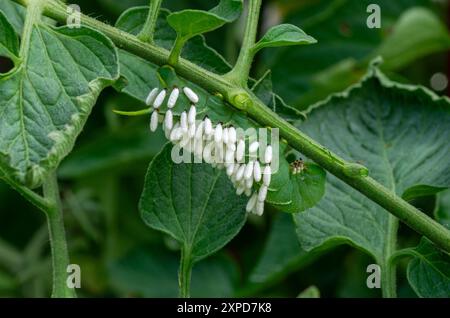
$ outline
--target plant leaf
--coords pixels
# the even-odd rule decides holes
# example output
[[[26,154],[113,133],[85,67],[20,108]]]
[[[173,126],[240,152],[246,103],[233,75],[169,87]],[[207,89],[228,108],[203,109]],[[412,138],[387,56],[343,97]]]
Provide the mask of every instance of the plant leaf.
[[[450,256],[436,248],[429,240],[423,238],[418,246],[414,250],[414,259],[409,262],[407,269],[407,277],[409,282],[413,289],[419,297],[444,298],[450,298]]]
[[[318,41],[312,37],[308,35],[302,30],[296,26],[291,24],[282,24],[270,28],[260,41],[257,42],[253,48],[254,53],[264,48],[275,47],[288,46],[301,45],[314,44]]]
[[[196,36],[185,45],[182,56],[190,61],[211,71],[222,74],[228,72],[231,68],[230,66],[220,54],[207,45],[203,36]],[[149,68],[156,68],[156,66],[123,50],[119,50],[121,56],[121,70],[123,74],[130,81],[144,82],[150,72]],[[116,23],[116,27],[131,34],[136,35],[141,31],[145,23],[148,12],[148,6],[129,8],[118,19]],[[170,13],[167,9],[161,9],[158,17],[155,35],[155,43],[160,46],[168,50],[173,46],[176,38],[176,32],[167,24],[167,18]],[[137,75],[132,78],[133,73]],[[122,61],[125,57],[126,61]]]
[[[116,49],[110,40],[98,32],[86,27],[71,29],[66,27],[54,28],[37,22],[32,28],[30,37],[29,50],[19,57],[15,48],[10,45],[18,40],[12,38],[10,30],[12,26],[0,29],[0,38],[9,40],[0,44],[8,48],[12,59],[20,61],[8,75],[0,77],[0,110],[3,114],[0,118],[0,163],[5,171],[18,181],[32,187],[37,186],[41,183],[47,172],[56,168],[63,157],[70,151],[88,116],[97,97],[104,87],[111,84],[118,76],[118,58]],[[5,19],[2,13],[0,19]]]
[[[293,174],[286,159],[281,156],[280,161],[279,171],[272,176],[272,180],[269,189],[266,202],[270,204],[281,211],[289,213],[296,213],[304,211],[316,205],[321,199],[325,192],[326,173],[322,168],[315,164],[311,163],[305,163],[305,167],[303,171],[297,174]]]
[[[246,219],[245,207],[247,198],[237,196],[231,183],[222,171],[217,171],[207,164],[175,164],[171,158],[171,147],[169,143],[156,158],[150,164],[140,202],[140,209],[142,217],[147,225],[157,230],[167,233],[179,242],[186,249],[190,251],[192,262],[196,262],[220,249],[236,235],[244,224]]]
[[[401,85],[388,80],[380,71],[374,68],[362,83],[343,93],[332,97],[326,101],[312,108],[307,121],[296,126],[329,149],[351,162],[359,162],[368,167],[372,177],[399,195],[420,184],[444,189],[450,185],[450,166],[447,159],[450,153],[450,107],[448,98],[439,98],[427,89],[417,86]],[[387,258],[385,247],[389,239],[388,228],[389,214],[377,205],[333,176],[328,175],[327,191],[323,199],[314,207],[304,213],[296,215],[297,231],[302,247],[308,250],[329,242],[349,243],[373,255],[378,263]],[[417,196],[422,195],[416,191]]]
[[[226,23],[232,22],[238,18],[242,10],[242,0],[220,0],[220,3],[215,7],[209,11],[195,10],[188,9],[170,14],[167,18],[168,23],[176,32],[179,38],[183,39],[184,42],[195,36],[212,31],[222,26]]]

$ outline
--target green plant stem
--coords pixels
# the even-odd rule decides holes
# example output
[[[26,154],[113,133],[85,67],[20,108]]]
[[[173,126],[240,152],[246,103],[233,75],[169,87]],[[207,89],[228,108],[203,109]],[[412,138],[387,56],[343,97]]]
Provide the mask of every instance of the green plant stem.
[[[181,54],[183,48],[186,42],[187,41],[183,39],[178,36],[177,37],[170,53],[168,60],[168,64],[174,67],[178,64]]]
[[[191,281],[192,265],[193,267],[192,260],[190,251],[188,248],[184,247],[182,250],[181,255],[181,259],[179,273],[179,283],[180,297],[183,298],[189,298],[190,296],[190,287]]]
[[[406,248],[397,251],[392,254],[389,260],[389,264],[392,265],[397,265],[400,260],[407,257],[412,257],[416,256],[421,257],[421,255],[420,254],[416,252],[414,248]]]
[[[149,12],[145,23],[142,30],[140,32],[137,36],[139,40],[153,44],[154,42],[154,36],[155,28],[159,14],[162,1],[163,0],[150,0],[149,7]]]
[[[260,11],[262,0],[248,0],[249,6],[247,20],[243,41],[239,56],[233,69],[227,74],[224,77],[231,82],[239,85],[242,87],[246,87],[254,57],[254,52],[253,48],[255,44],[258,31]]]
[[[388,222],[388,226],[387,241],[385,247],[384,254],[384,259],[381,268],[381,282],[382,294],[384,298],[396,298],[397,294],[396,289],[396,265],[390,262],[391,255],[395,253],[397,240],[398,220],[395,216],[389,214]]]
[[[69,258],[63,221],[63,216],[56,174],[55,171],[48,176],[43,185],[44,197],[53,203],[52,208],[48,209],[46,212],[48,224],[53,268],[53,286],[52,297],[57,298],[76,297],[75,290],[68,288],[66,281],[67,277],[67,268],[69,264]]]
[[[408,203],[391,191],[370,177],[350,177],[345,174],[345,161],[310,138],[280,117],[261,102],[253,93],[239,85],[228,80],[223,77],[208,71],[180,57],[180,62],[174,67],[179,75],[194,82],[212,93],[221,93],[229,103],[243,110],[261,125],[279,128],[282,137],[288,141],[291,146],[320,165],[325,169],[375,202],[397,217],[414,230],[428,238],[439,247],[450,253],[450,231]],[[82,14],[81,19],[83,24],[102,32],[110,38],[119,48],[124,49],[138,56],[158,65],[167,64],[169,52],[162,48],[139,41],[136,37]],[[67,16],[66,6],[57,0],[47,0],[44,13],[50,17],[64,23]],[[27,0],[13,0],[26,6]],[[245,105],[235,102],[247,98]],[[237,95],[243,98],[236,99]]]

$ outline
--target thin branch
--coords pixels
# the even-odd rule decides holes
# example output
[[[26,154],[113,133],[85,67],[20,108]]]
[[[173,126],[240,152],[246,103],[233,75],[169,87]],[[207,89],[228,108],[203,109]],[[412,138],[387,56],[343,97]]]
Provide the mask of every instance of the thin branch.
[[[262,0],[249,0],[247,20],[246,25],[242,46],[236,63],[233,69],[229,73],[224,76],[226,79],[243,87],[247,87],[247,83],[249,76],[254,57],[254,52],[253,48],[255,44],[258,31],[259,22],[259,18]]]
[[[154,42],[154,37],[155,29],[161,6],[162,0],[150,0],[149,7],[149,12],[147,16],[147,18],[142,30],[140,32],[137,36],[141,41],[146,42],[153,44]]]
[[[44,196],[54,203],[54,207],[46,212],[48,223],[50,243],[52,257],[53,279],[53,286],[52,297],[59,298],[71,298],[76,297],[75,290],[69,288],[66,281],[67,277],[67,268],[70,263],[63,220],[62,209],[58,184],[57,181],[56,173],[54,172],[48,176],[43,185]]]

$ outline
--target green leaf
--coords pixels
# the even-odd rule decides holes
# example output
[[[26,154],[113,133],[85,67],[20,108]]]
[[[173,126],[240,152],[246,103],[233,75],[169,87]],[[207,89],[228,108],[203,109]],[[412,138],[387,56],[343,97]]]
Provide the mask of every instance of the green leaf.
[[[326,173],[322,168],[315,164],[311,163],[305,163],[304,171],[294,174],[285,158],[281,156],[280,161],[279,171],[272,176],[272,180],[269,189],[266,202],[270,204],[281,211],[289,213],[296,213],[304,211],[316,205],[321,199],[325,192]]]
[[[450,36],[446,26],[434,13],[427,9],[423,8],[412,8],[404,13],[394,27],[394,31],[378,49],[373,56],[380,55],[387,61],[383,64],[383,69],[390,70],[396,70],[401,68],[420,58],[428,55],[431,53],[445,51],[450,48]]]
[[[185,45],[182,56],[190,61],[211,71],[222,74],[228,72],[231,68],[222,56],[213,49],[207,45],[203,36],[196,36]],[[120,50],[121,73],[126,77],[128,81],[133,81],[142,84],[147,83],[147,76],[152,73],[151,68],[156,69],[156,66],[123,50]],[[116,23],[116,27],[131,34],[136,35],[141,31],[145,23],[148,12],[148,6],[131,8],[125,11],[119,18]],[[169,50],[173,45],[177,35],[167,22],[167,18],[171,12],[162,8],[158,17],[155,35],[155,43],[160,46]],[[150,75],[149,83],[152,83]]]
[[[212,31],[224,25],[224,24],[232,22],[238,18],[242,10],[242,0],[221,0],[219,4],[209,11],[195,10],[188,9],[170,14],[167,18],[168,23],[176,32],[179,38],[185,41],[197,35]]]
[[[299,298],[320,298],[320,293],[319,289],[315,286],[310,286],[299,294],[298,297]]]
[[[450,298],[450,256],[436,248],[431,242],[423,238],[418,246],[413,250],[414,258],[408,265],[407,272],[407,277],[409,282],[413,289],[419,297],[442,298]]]
[[[151,163],[146,178],[143,192],[139,205],[142,217],[147,225],[155,229],[169,234],[180,243],[185,251],[189,251],[192,262],[198,261],[217,251],[230,241],[240,230],[246,219],[245,207],[247,198],[237,196],[231,183],[222,171],[217,171],[207,164],[175,164],[171,158],[171,145],[167,145],[163,150]]]
[[[19,57],[16,48],[10,43],[16,43],[17,39],[11,33],[12,26],[6,24],[0,31],[2,41],[0,45],[7,48],[13,60],[21,60],[8,75],[0,77],[0,110],[3,114],[0,118],[0,164],[5,171],[18,181],[33,187],[40,184],[48,171],[55,169],[64,156],[70,151],[88,116],[100,92],[118,77],[118,57],[114,46],[110,40],[98,32],[86,27],[71,29],[66,27],[54,28],[37,22],[30,30],[29,43],[21,43],[29,49]],[[4,20],[4,15],[0,14],[0,19]]]
[[[450,153],[450,107],[448,98],[439,98],[424,87],[397,84],[389,80],[375,68],[363,82],[344,93],[334,96],[313,108],[305,122],[296,124],[300,129],[329,149],[351,162],[357,162],[369,167],[370,176],[399,195],[420,184],[444,189],[450,185],[450,166],[447,159]],[[296,215],[297,233],[303,248],[309,250],[328,242],[348,243],[361,249],[373,256],[380,264],[391,256],[386,253],[386,246],[392,237],[389,226],[389,214],[377,205],[333,176],[328,175],[327,191],[323,199],[314,207],[304,213]],[[416,191],[417,197],[422,194]]]
[[[264,48],[275,47],[287,46],[302,45],[313,44],[317,43],[317,40],[307,34],[295,25],[289,24],[282,24],[270,28],[260,41],[257,42],[253,48],[254,53]]]
[[[150,249],[138,248],[108,265],[108,269],[109,275],[113,289],[120,293],[120,297],[130,295],[144,297],[178,297],[178,284],[177,277],[178,257],[174,254],[157,247]],[[233,295],[238,271],[235,264],[227,257],[222,256],[214,257],[206,259],[193,269],[192,278],[192,297],[232,297]]]

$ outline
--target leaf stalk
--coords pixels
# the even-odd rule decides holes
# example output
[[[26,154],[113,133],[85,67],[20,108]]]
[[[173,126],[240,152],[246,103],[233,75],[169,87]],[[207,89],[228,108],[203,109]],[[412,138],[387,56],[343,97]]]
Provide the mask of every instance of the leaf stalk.
[[[249,0],[248,12],[246,26],[241,49],[234,68],[227,74],[223,77],[233,83],[235,83],[242,87],[247,87],[247,84],[255,53],[254,52],[254,48],[258,32],[260,11],[262,2],[262,0]]]
[[[142,30],[140,32],[137,36],[137,38],[143,42],[147,42],[151,44],[155,43],[154,42],[154,37],[155,29],[161,6],[162,0],[150,0],[149,7],[149,14],[148,12],[147,18]]]
[[[62,207],[59,193],[59,189],[57,180],[56,173],[52,172],[45,181],[43,185],[43,192],[46,199],[53,203],[51,208],[45,211],[47,217],[51,250],[53,270],[53,285],[52,298],[75,298],[76,296],[74,289],[70,289],[67,284],[67,268],[69,264],[69,257],[64,226]]]

